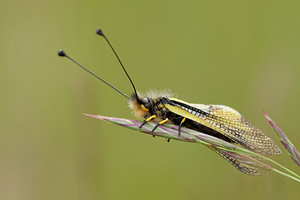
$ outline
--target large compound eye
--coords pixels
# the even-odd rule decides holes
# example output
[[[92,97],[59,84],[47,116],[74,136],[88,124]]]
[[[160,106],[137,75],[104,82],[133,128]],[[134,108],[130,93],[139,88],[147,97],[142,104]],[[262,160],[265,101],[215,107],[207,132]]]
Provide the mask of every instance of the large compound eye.
[[[148,98],[143,98],[142,101],[143,104],[147,104],[150,103],[150,102]]]
[[[150,109],[151,107],[151,103],[149,98],[144,98],[143,97],[142,102],[145,108]]]

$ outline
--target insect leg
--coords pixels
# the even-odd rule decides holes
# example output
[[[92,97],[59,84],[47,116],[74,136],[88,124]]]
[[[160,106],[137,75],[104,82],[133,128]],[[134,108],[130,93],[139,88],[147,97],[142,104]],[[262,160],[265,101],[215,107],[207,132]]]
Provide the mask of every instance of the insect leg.
[[[156,125],[153,129],[152,132],[160,125],[165,123],[170,120],[167,118],[161,121],[157,124]],[[170,138],[168,138],[167,141],[168,143],[170,140]],[[153,136],[154,136],[154,135],[153,134]]]
[[[161,121],[157,124],[156,125],[152,130],[152,132],[160,125],[165,123],[170,120],[167,118]]]
[[[179,125],[178,132],[179,137],[181,133],[181,128],[183,123],[185,122],[186,118],[184,117],[180,123]]]
[[[156,115],[153,115],[144,120],[142,124],[141,124],[139,128],[143,128],[141,127],[144,126],[147,122],[151,121],[151,120],[156,118]]]

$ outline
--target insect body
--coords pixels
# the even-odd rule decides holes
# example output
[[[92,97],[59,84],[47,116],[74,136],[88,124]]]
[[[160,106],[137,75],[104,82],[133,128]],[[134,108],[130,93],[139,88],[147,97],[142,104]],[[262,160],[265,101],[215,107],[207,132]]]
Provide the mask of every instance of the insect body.
[[[177,125],[182,126],[217,137],[226,141],[242,145],[243,146],[258,153],[266,155],[280,154],[281,152],[275,143],[260,130],[254,126],[248,121],[237,111],[227,106],[221,105],[197,104],[191,104],[175,98],[163,96],[155,98],[143,98],[138,100],[134,98],[130,101],[130,106],[134,111],[137,117],[145,117],[145,122],[155,119],[159,121],[158,125],[169,122]]]
[[[265,156],[280,154],[281,151],[274,142],[261,131],[244,118],[239,112],[227,106],[220,105],[198,104],[191,104],[181,100],[172,97],[172,95],[149,93],[145,98],[138,94],[132,81],[115,51],[106,37],[99,28],[96,33],[103,36],[110,46],[116,56],[133,87],[135,93],[130,97],[129,97],[102,79],[85,68],[68,56],[60,49],[57,55],[66,57],[91,74],[124,96],[129,100],[129,105],[137,117],[145,119],[141,127],[146,123],[153,120],[157,122],[157,124],[152,131],[154,131],[159,126],[165,123],[171,123],[179,126],[178,133],[180,136],[181,127],[189,128],[206,134],[211,135],[223,140],[245,148]],[[246,163],[242,163],[233,157],[211,146],[210,147],[211,149],[227,160],[242,172],[251,175],[260,175],[265,173],[265,171]]]
[[[227,106],[221,105],[197,104],[191,104],[175,98],[163,96],[148,98],[150,97],[136,99],[134,94],[129,104],[134,111],[137,117],[144,117],[145,119],[142,125],[152,120],[158,121],[154,129],[164,123],[172,123],[179,126],[179,135],[181,126],[188,128],[207,134],[240,146],[265,156],[281,154],[281,151],[276,144],[259,129],[255,127],[248,121],[237,111]],[[251,175],[261,175],[267,173],[267,171],[240,162],[234,158],[223,153],[214,147],[209,147],[214,151],[227,160],[242,172]]]

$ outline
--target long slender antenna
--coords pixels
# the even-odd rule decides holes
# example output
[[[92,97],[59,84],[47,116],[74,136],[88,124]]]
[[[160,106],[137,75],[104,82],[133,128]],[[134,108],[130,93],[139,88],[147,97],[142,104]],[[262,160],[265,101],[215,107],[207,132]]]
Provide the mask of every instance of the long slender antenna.
[[[117,58],[120,64],[128,78],[131,83],[135,93],[136,97],[136,98],[138,101],[138,97],[136,89],[134,84],[126,70],[121,61],[119,57],[111,44],[106,36],[105,36],[103,32],[99,27],[96,32],[97,34],[101,36],[106,40],[113,52]]]
[[[121,92],[121,91],[117,89],[113,86],[95,74],[87,69],[87,68],[84,67],[73,59],[67,55],[64,51],[60,49],[58,52],[58,55],[62,57],[66,57],[67,58],[80,67],[92,75],[106,84],[116,91],[124,96],[128,99],[130,100],[130,97],[129,97],[125,94]]]

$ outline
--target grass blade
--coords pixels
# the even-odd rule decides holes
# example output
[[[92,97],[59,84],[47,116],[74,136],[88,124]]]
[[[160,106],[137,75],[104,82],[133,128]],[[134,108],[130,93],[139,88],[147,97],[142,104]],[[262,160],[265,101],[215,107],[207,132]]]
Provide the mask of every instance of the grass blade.
[[[247,174],[252,175],[262,175],[272,171],[297,181],[300,182],[300,176],[276,162],[268,158],[254,152],[212,136],[186,128],[181,128],[181,133],[179,137],[178,132],[178,126],[170,124],[164,124],[160,126],[153,132],[152,131],[156,124],[151,122],[146,123],[142,128],[139,128],[142,123],[141,121],[111,117],[96,115],[84,114],[87,116],[106,121],[131,129],[148,134],[171,139],[188,142],[199,143],[203,144],[216,152],[221,156],[227,160],[237,168],[241,171]],[[272,167],[268,164],[269,162],[274,164],[291,174],[283,172]],[[256,169],[257,174],[251,174],[253,169]],[[247,172],[248,169],[251,172]]]

